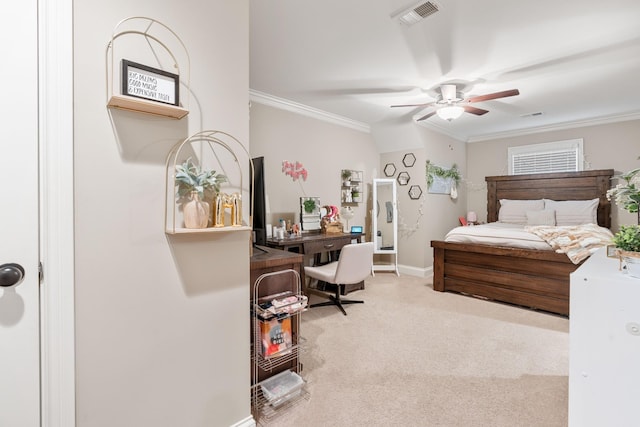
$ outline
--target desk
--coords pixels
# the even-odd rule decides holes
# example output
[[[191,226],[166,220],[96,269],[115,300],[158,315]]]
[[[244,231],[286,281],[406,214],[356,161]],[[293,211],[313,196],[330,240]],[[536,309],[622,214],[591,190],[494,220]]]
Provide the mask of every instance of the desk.
[[[361,244],[364,233],[317,233],[304,233],[299,237],[287,237],[283,239],[267,239],[267,246],[288,251],[298,252],[304,256],[304,265],[316,265],[320,263],[321,254],[327,254],[331,262],[337,260],[340,249],[354,240]],[[352,286],[348,289],[344,286],[346,294],[352,290],[365,288],[363,284]],[[302,268],[301,275],[303,287],[306,286],[304,271]],[[309,264],[309,260],[313,260],[313,264]]]
[[[266,273],[288,269],[292,269],[301,274],[303,270],[301,266],[303,261],[303,255],[272,248],[261,246],[253,249],[253,253],[250,260],[250,279],[252,286],[259,276]],[[266,294],[271,294],[276,293],[279,289],[265,289]]]
[[[271,238],[267,240],[267,246],[282,249],[286,251],[294,251],[305,255],[305,258],[315,255],[339,251],[344,246],[351,243],[354,240],[361,244],[364,233],[308,233],[298,237],[286,237],[283,239],[275,239]]]

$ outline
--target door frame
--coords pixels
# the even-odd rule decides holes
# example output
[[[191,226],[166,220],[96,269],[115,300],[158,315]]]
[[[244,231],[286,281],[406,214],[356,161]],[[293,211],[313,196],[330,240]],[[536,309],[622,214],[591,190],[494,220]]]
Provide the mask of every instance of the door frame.
[[[75,425],[75,365],[74,250],[73,78],[73,0],[38,0],[39,129],[40,183],[40,257],[43,267],[44,278],[41,285],[41,425],[48,427],[66,427]]]

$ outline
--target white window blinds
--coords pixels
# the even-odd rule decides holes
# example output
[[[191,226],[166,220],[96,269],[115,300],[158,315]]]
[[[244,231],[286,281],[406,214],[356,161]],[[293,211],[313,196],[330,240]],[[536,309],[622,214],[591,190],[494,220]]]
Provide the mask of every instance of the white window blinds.
[[[576,140],[559,141],[555,142],[514,147],[508,147],[509,167],[509,174],[513,175],[537,173],[558,172],[578,171],[582,170],[583,160],[583,143],[582,139],[574,139]]]

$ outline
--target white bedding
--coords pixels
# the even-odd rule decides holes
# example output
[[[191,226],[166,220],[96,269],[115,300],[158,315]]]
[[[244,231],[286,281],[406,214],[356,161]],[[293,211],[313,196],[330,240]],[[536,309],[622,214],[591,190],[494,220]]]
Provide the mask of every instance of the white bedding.
[[[491,223],[472,226],[462,226],[454,228],[446,235],[444,240],[448,242],[485,244],[495,246],[511,247],[528,249],[553,250],[552,247],[541,238],[531,233],[524,231],[524,225],[495,222]]]
[[[549,250],[553,250],[558,253],[565,253],[574,264],[578,264],[599,248],[611,243],[612,235],[611,231],[595,224],[585,224],[573,226],[527,226],[497,222],[481,225],[456,227],[445,236],[445,241],[459,243],[473,243],[515,248]]]

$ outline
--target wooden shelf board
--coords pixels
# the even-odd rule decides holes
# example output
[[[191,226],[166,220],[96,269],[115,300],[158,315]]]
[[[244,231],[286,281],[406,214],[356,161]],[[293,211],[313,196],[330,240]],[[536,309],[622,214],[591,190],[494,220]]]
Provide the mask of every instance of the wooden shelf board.
[[[180,107],[155,102],[123,95],[113,95],[109,100],[107,106],[110,108],[115,108],[144,113],[177,119],[181,119],[187,115],[189,111]]]
[[[253,229],[248,226],[227,226],[223,227],[210,227],[201,229],[197,229],[177,228],[174,230],[170,229],[166,229],[166,234],[174,235],[175,234],[194,234],[219,233],[223,233],[241,231],[250,231]]]

